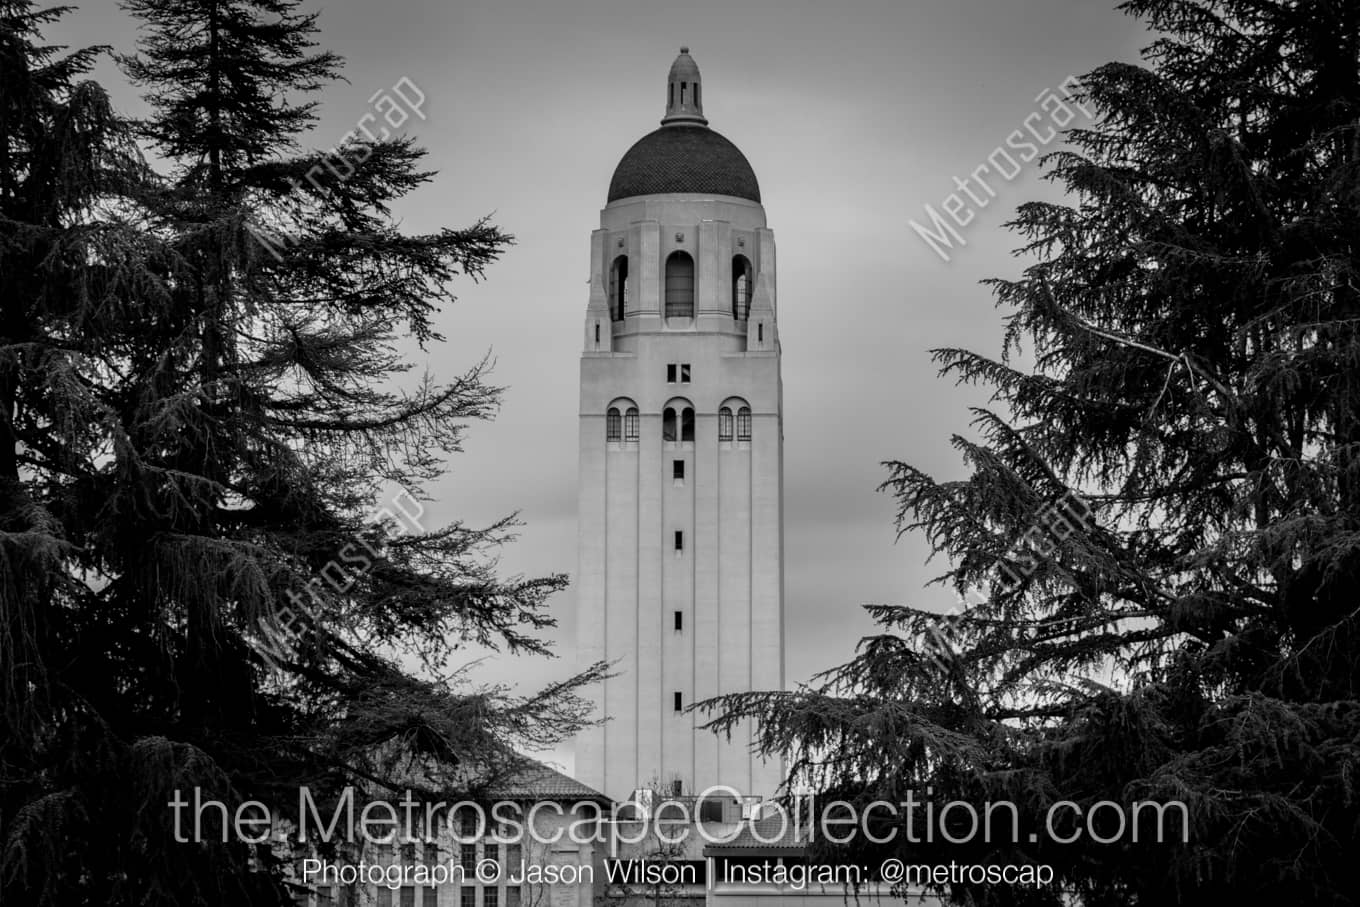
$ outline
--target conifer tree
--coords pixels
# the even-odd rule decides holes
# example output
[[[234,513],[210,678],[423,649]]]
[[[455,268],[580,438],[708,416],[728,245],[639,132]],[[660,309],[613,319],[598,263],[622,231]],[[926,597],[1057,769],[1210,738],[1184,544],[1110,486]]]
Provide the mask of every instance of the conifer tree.
[[[953,439],[969,469],[965,479],[941,482],[902,461],[888,464],[900,532],[923,532],[951,566],[942,579],[967,607],[952,619],[911,606],[873,607],[883,632],[864,641],[853,660],[802,690],[717,700],[717,730],[749,717],[761,721],[763,747],[790,752],[793,779],[864,805],[876,799],[1012,801],[1024,820],[1015,844],[1008,827],[990,841],[872,844],[859,834],[850,850],[926,862],[1050,863],[1059,875],[1050,890],[953,885],[959,903],[1014,904],[1158,905],[1176,903],[1357,904],[1360,895],[1353,864],[1360,817],[1354,778],[1360,755],[1360,303],[1360,7],[1350,0],[1130,0],[1120,6],[1158,35],[1139,65],[1108,63],[1084,77],[1084,102],[1099,118],[1046,161],[1047,175],[1069,191],[1066,204],[1023,204],[1013,224],[1033,262],[1019,279],[989,281],[1006,316],[1006,350],[998,359],[955,348],[935,352],[945,374],[993,388],[995,405],[975,411],[978,437]],[[1174,810],[1159,844],[1147,810],[1137,843],[1107,806],[1089,828],[1116,841],[1102,845],[1088,832],[1063,845],[1044,832],[1046,810],[1065,799],[1088,811],[1105,799],[1129,809],[1139,800],[1184,802],[1189,841]],[[1063,838],[1079,829],[1065,807],[1053,830]]]
[[[124,7],[145,26],[140,54],[121,59],[153,105],[144,123],[120,121],[99,86],[83,80],[96,49],[63,56],[42,47],[39,29],[56,15],[24,0],[0,0],[0,524],[0,887],[6,901],[40,904],[275,904],[284,896],[274,853],[210,822],[206,842],[177,842],[169,803],[178,789],[234,805],[251,798],[292,819],[302,784],[323,804],[343,785],[474,797],[513,765],[512,746],[547,746],[575,732],[588,712],[575,690],[601,675],[599,666],[528,697],[474,685],[466,670],[449,668],[466,642],[544,656],[547,599],[565,579],[498,577],[492,555],[514,533],[513,517],[486,527],[424,525],[422,486],[440,473],[470,422],[492,416],[499,396],[480,363],[447,383],[409,374],[411,343],[438,344],[434,321],[458,276],[477,279],[512,240],[489,222],[417,236],[395,228],[388,206],[431,179],[411,138],[354,134],[330,151],[300,151],[299,135],[315,121],[314,91],[338,75],[340,60],[315,48],[316,21],[292,0],[132,0]],[[152,172],[134,140],[160,161]]]

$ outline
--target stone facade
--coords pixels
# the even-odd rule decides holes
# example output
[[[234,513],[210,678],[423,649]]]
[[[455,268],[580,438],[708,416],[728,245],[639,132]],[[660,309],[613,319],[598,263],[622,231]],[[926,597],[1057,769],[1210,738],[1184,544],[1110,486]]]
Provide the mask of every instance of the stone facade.
[[[696,140],[695,132],[705,132],[697,66],[682,52],[668,79],[668,112],[661,129],[629,150],[614,181],[615,191],[635,193],[610,200],[590,243],[590,291],[580,372],[578,650],[580,662],[615,661],[617,676],[597,690],[599,712],[610,720],[577,740],[576,774],[583,782],[620,801],[644,786],[700,792],[713,785],[728,785],[743,795],[771,796],[782,779],[782,765],[750,755],[751,728],[745,728],[729,742],[699,728],[702,716],[684,711],[694,702],[725,693],[783,688],[783,517],[782,394],[776,312],[775,245],[749,164],[726,139]],[[673,164],[677,154],[689,155],[685,168]]]

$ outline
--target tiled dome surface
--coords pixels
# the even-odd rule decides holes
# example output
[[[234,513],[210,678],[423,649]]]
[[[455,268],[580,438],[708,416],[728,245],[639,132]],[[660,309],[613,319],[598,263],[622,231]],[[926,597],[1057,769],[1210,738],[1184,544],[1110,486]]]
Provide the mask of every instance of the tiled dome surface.
[[[608,201],[643,195],[678,193],[696,193],[734,196],[760,203],[759,185],[749,162],[735,145],[717,132],[702,126],[671,125],[662,127],[642,138],[629,149],[616,168],[608,191]]]

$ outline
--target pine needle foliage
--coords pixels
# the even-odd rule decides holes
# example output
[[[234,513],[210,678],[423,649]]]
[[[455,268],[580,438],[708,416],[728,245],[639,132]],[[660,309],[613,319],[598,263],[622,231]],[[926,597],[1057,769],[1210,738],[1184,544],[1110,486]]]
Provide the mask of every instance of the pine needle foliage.
[[[1084,77],[1084,102],[1098,117],[1045,162],[1047,177],[1067,189],[1068,204],[1023,204],[1012,224],[1031,263],[1018,279],[988,281],[1006,318],[1006,345],[999,359],[956,348],[934,352],[944,374],[993,389],[993,406],[975,410],[976,436],[952,441],[969,469],[965,479],[941,482],[904,462],[887,463],[900,533],[922,532],[952,567],[942,578],[967,606],[947,622],[923,608],[874,606],[882,634],[864,640],[853,660],[800,690],[716,699],[716,730],[758,718],[763,749],[789,753],[793,781],[864,804],[914,791],[920,801],[1012,801],[1024,819],[1018,839],[994,831],[991,842],[870,845],[861,834],[850,850],[927,862],[1050,863],[1059,875],[1051,891],[962,885],[949,890],[959,903],[1129,905],[1187,903],[1358,904],[1354,851],[1360,825],[1355,779],[1360,760],[1360,297],[1360,7],[1351,0],[1130,0],[1120,6],[1157,34],[1140,65],[1109,63]],[[1114,843],[1055,843],[1044,831],[1044,811],[1066,799],[1087,810],[1103,799],[1123,805],[1130,829]],[[1188,841],[1176,813],[1161,844],[1148,824],[1133,841],[1132,804],[1145,799],[1186,803]],[[1045,508],[1075,492],[1092,509],[1079,531],[1047,532]],[[1108,838],[1119,825],[1108,807],[1092,827]],[[1055,831],[1071,833],[1070,810]]]
[[[65,11],[39,10],[28,0],[0,0],[0,889],[7,904],[250,905],[284,902],[275,853],[237,840],[177,843],[168,804],[176,789],[235,804],[251,798],[292,819],[302,784],[321,802],[347,784],[396,792],[417,777],[429,796],[477,795],[515,762],[512,746],[551,746],[589,720],[579,688],[602,675],[599,665],[528,697],[476,684],[467,669],[447,671],[470,642],[527,655],[550,655],[539,631],[554,625],[546,601],[566,580],[499,576],[494,553],[514,535],[514,516],[483,526],[402,521],[461,444],[467,424],[493,416],[500,396],[482,361],[448,382],[410,372],[411,350],[439,342],[434,324],[457,278],[478,279],[513,240],[488,221],[416,236],[396,229],[388,206],[431,179],[411,138],[349,136],[337,150],[304,151],[300,135],[315,122],[317,89],[338,76],[340,59],[315,47],[316,21],[292,0],[130,0],[123,8],[143,25],[139,53],[119,59],[152,104],[152,116],[136,124],[119,117],[88,73],[101,48],[67,52],[42,45],[42,29]],[[301,635],[280,645],[278,628],[285,611],[306,613]],[[271,247],[257,238],[263,224],[288,240]],[[404,507],[386,506],[404,489]]]

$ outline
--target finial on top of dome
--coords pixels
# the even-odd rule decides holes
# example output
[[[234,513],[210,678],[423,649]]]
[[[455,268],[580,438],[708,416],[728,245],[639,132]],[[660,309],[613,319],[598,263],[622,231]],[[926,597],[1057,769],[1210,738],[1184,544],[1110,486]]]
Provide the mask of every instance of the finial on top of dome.
[[[697,65],[689,55],[688,46],[681,46],[679,55],[672,64],[668,77],[667,102],[666,114],[660,122],[664,125],[707,125],[707,120],[703,115],[701,93],[701,77]]]

